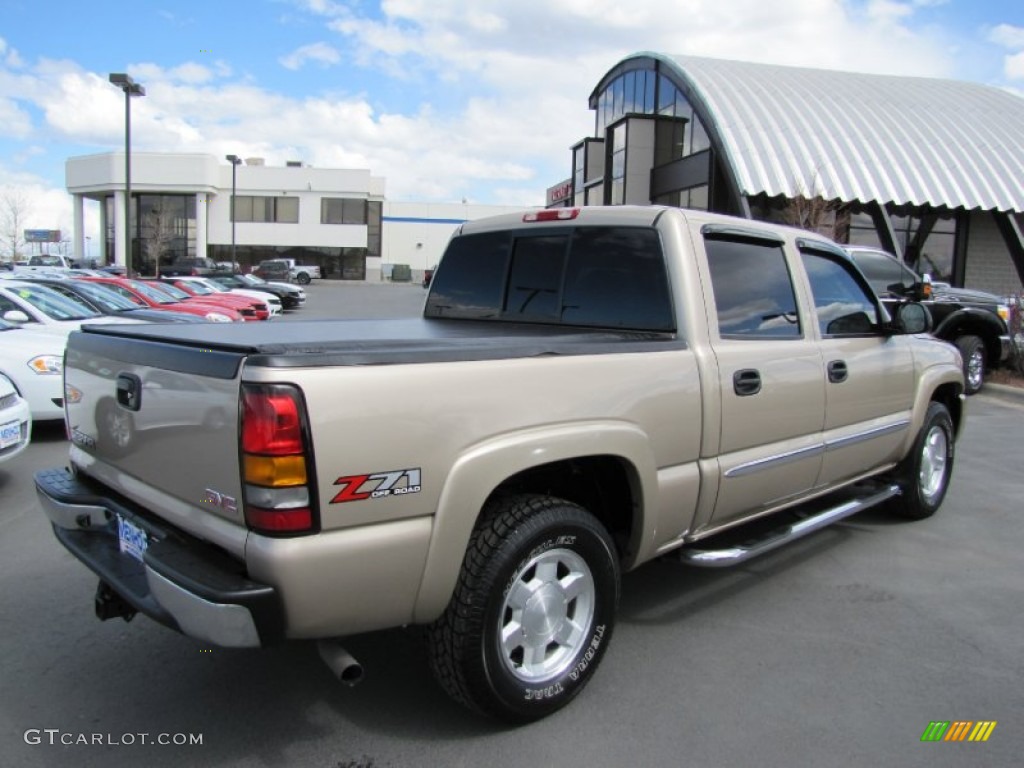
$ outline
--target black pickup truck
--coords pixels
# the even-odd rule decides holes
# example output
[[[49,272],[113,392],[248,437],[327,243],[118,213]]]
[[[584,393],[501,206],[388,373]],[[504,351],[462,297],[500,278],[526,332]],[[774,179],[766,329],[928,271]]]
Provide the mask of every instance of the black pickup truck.
[[[891,254],[875,248],[860,246],[845,246],[847,251],[881,299],[889,306],[909,298],[923,303],[930,309],[934,323],[932,334],[957,346],[963,358],[966,394],[974,394],[982,388],[987,370],[1000,367],[1008,360],[1010,349],[1010,337],[1007,325],[1009,310],[1007,304],[996,295],[980,291],[953,287],[945,283],[931,283],[917,274]]]

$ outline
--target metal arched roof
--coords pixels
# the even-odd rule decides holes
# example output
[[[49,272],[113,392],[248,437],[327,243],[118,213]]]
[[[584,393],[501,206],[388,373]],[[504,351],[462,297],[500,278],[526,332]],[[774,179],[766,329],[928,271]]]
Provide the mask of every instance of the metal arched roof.
[[[826,199],[1024,212],[1024,99],[994,87],[951,80],[887,76],[646,53],[636,57],[658,59],[661,71],[683,85],[712,135],[717,136],[722,160],[730,166],[740,192],[746,195],[822,196]]]

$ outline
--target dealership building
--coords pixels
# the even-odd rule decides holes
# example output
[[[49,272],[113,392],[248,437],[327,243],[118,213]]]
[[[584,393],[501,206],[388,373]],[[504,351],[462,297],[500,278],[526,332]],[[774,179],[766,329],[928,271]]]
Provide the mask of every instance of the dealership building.
[[[839,242],[880,246],[934,279],[1004,294],[1020,290],[1024,279],[1024,99],[997,88],[958,81],[872,75],[639,52],[620,61],[597,83],[588,102],[595,115],[595,131],[572,146],[571,176],[548,189],[546,206],[663,204],[788,223],[827,234]]]
[[[130,240],[132,269],[143,274],[154,274],[157,265],[202,255],[223,262],[237,261],[244,269],[271,258],[294,258],[303,263],[319,265],[325,278],[360,281],[417,280],[437,262],[454,229],[464,221],[523,208],[503,206],[386,201],[384,180],[367,170],[314,168],[297,161],[281,166],[268,166],[262,158],[237,158],[237,164],[209,154],[131,152]],[[125,155],[122,151],[69,158],[66,163],[66,188],[73,198],[74,256],[112,264],[126,263]],[[84,237],[86,206],[98,207],[101,237],[98,250]],[[236,213],[232,222],[232,195]]]

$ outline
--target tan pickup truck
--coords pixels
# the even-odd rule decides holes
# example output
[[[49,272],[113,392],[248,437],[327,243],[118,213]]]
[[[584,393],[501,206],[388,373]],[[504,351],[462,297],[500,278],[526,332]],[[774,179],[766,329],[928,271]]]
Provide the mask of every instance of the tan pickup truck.
[[[142,613],[187,635],[227,647],[263,646],[289,639],[318,639],[322,657],[343,681],[355,681],[362,671],[337,638],[401,625],[424,625],[436,678],[451,695],[473,709],[510,721],[531,721],[561,708],[582,690],[610,645],[623,572],[666,555],[696,567],[736,564],[876,503],[912,519],[930,516],[945,498],[963,414],[962,362],[955,347],[926,335],[930,316],[919,303],[901,304],[890,317],[844,250],[809,232],[672,208],[606,207],[537,211],[465,223],[453,237],[431,284],[421,319],[308,321],[285,324],[151,325],[88,328],[71,336],[65,366],[70,465],[35,476],[41,503],[60,542],[99,577],[95,610],[103,619]]]

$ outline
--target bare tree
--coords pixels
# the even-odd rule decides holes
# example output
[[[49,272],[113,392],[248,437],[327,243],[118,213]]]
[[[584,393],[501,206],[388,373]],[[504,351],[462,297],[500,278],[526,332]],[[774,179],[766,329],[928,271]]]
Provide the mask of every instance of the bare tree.
[[[16,189],[6,189],[0,197],[0,252],[7,254],[12,262],[17,261],[21,256],[21,249],[26,243],[24,239],[24,232],[28,218],[31,214],[31,202],[29,197],[24,191]]]
[[[788,225],[819,233],[839,242],[845,242],[844,236],[849,227],[849,215],[838,200],[826,200],[819,196],[808,198],[800,196],[789,199],[782,211],[782,221]]]
[[[175,242],[180,239],[181,222],[179,213],[160,200],[155,206],[143,212],[141,232],[145,257],[145,265],[138,265],[138,269],[152,270],[153,274],[158,274],[162,257],[170,256],[173,261],[175,255],[173,249]]]

